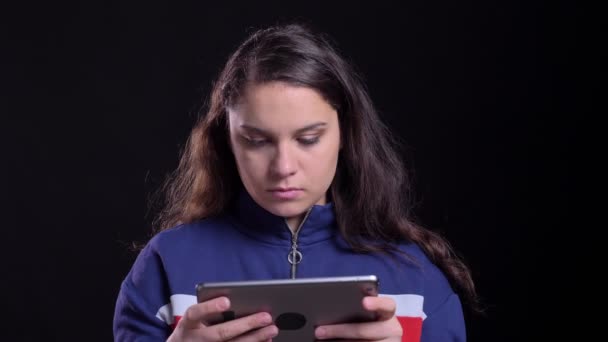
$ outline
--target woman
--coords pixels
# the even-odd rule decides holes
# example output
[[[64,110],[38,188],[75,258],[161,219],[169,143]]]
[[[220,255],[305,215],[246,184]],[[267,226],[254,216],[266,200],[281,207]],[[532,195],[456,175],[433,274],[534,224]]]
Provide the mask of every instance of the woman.
[[[158,220],[160,231],[141,252],[122,285],[116,306],[114,330],[116,340],[158,339],[174,341],[268,341],[279,333],[269,314],[261,313],[214,325],[208,324],[209,318],[229,309],[230,301],[224,297],[197,304],[194,291],[196,283],[204,282],[375,274],[381,281],[381,297],[366,297],[362,305],[368,310],[377,312],[379,319],[374,322],[320,326],[315,330],[316,338],[382,341],[464,341],[466,337],[460,297],[474,304],[475,292],[469,271],[441,237],[413,223],[406,206],[408,189],[406,173],[387,130],[380,121],[362,84],[350,66],[339,56],[326,39],[299,25],[287,25],[254,32],[230,57],[212,92],[209,111],[194,127],[178,168],[166,187],[166,206]]]

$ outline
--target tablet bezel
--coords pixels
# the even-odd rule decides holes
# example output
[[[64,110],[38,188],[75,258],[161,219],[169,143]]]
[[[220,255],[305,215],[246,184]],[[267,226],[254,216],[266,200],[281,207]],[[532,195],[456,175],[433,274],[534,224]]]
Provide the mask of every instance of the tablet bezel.
[[[280,329],[279,334],[273,341],[314,341],[314,328],[319,325],[369,321],[377,319],[375,313],[367,311],[362,307],[362,299],[367,296],[378,296],[379,279],[374,275],[353,276],[303,278],[221,282],[207,282],[199,283],[196,287],[197,299],[198,303],[222,296],[228,297],[231,302],[231,309],[224,314],[224,321],[230,319],[237,318],[258,312],[268,312],[272,315],[274,323],[286,321],[283,318],[294,313],[305,317],[305,325],[297,330]]]

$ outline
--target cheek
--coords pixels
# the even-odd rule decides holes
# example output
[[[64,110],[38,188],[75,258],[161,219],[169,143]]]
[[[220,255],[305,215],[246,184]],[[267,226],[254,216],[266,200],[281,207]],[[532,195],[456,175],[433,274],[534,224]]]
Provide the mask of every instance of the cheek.
[[[307,164],[309,169],[314,175],[320,179],[329,177],[333,178],[338,158],[339,148],[339,139],[328,141],[324,144],[318,147],[318,148],[315,152],[310,154],[307,159]]]
[[[264,175],[268,166],[268,164],[264,155],[260,153],[251,152],[240,150],[234,153],[236,160],[238,168],[242,178],[256,178],[260,177]]]

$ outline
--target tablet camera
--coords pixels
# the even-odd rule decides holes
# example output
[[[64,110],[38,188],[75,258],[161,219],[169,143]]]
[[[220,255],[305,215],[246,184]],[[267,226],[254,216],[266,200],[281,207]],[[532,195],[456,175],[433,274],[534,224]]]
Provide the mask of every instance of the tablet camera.
[[[223,313],[222,311],[223,320],[226,321],[230,321],[235,319],[235,312],[233,311],[224,311]]]
[[[280,330],[296,330],[302,328],[306,323],[306,319],[304,315],[297,313],[283,313],[276,318],[275,323]]]

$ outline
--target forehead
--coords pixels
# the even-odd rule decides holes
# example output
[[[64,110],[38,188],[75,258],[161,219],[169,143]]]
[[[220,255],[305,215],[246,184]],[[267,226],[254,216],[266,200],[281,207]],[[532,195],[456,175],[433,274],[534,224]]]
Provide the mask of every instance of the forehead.
[[[337,112],[316,90],[306,87],[296,86],[281,82],[272,82],[261,84],[248,84],[239,102],[228,110],[231,126],[250,125],[272,131],[280,131],[299,128],[313,122],[325,122],[329,124],[337,120]]]

